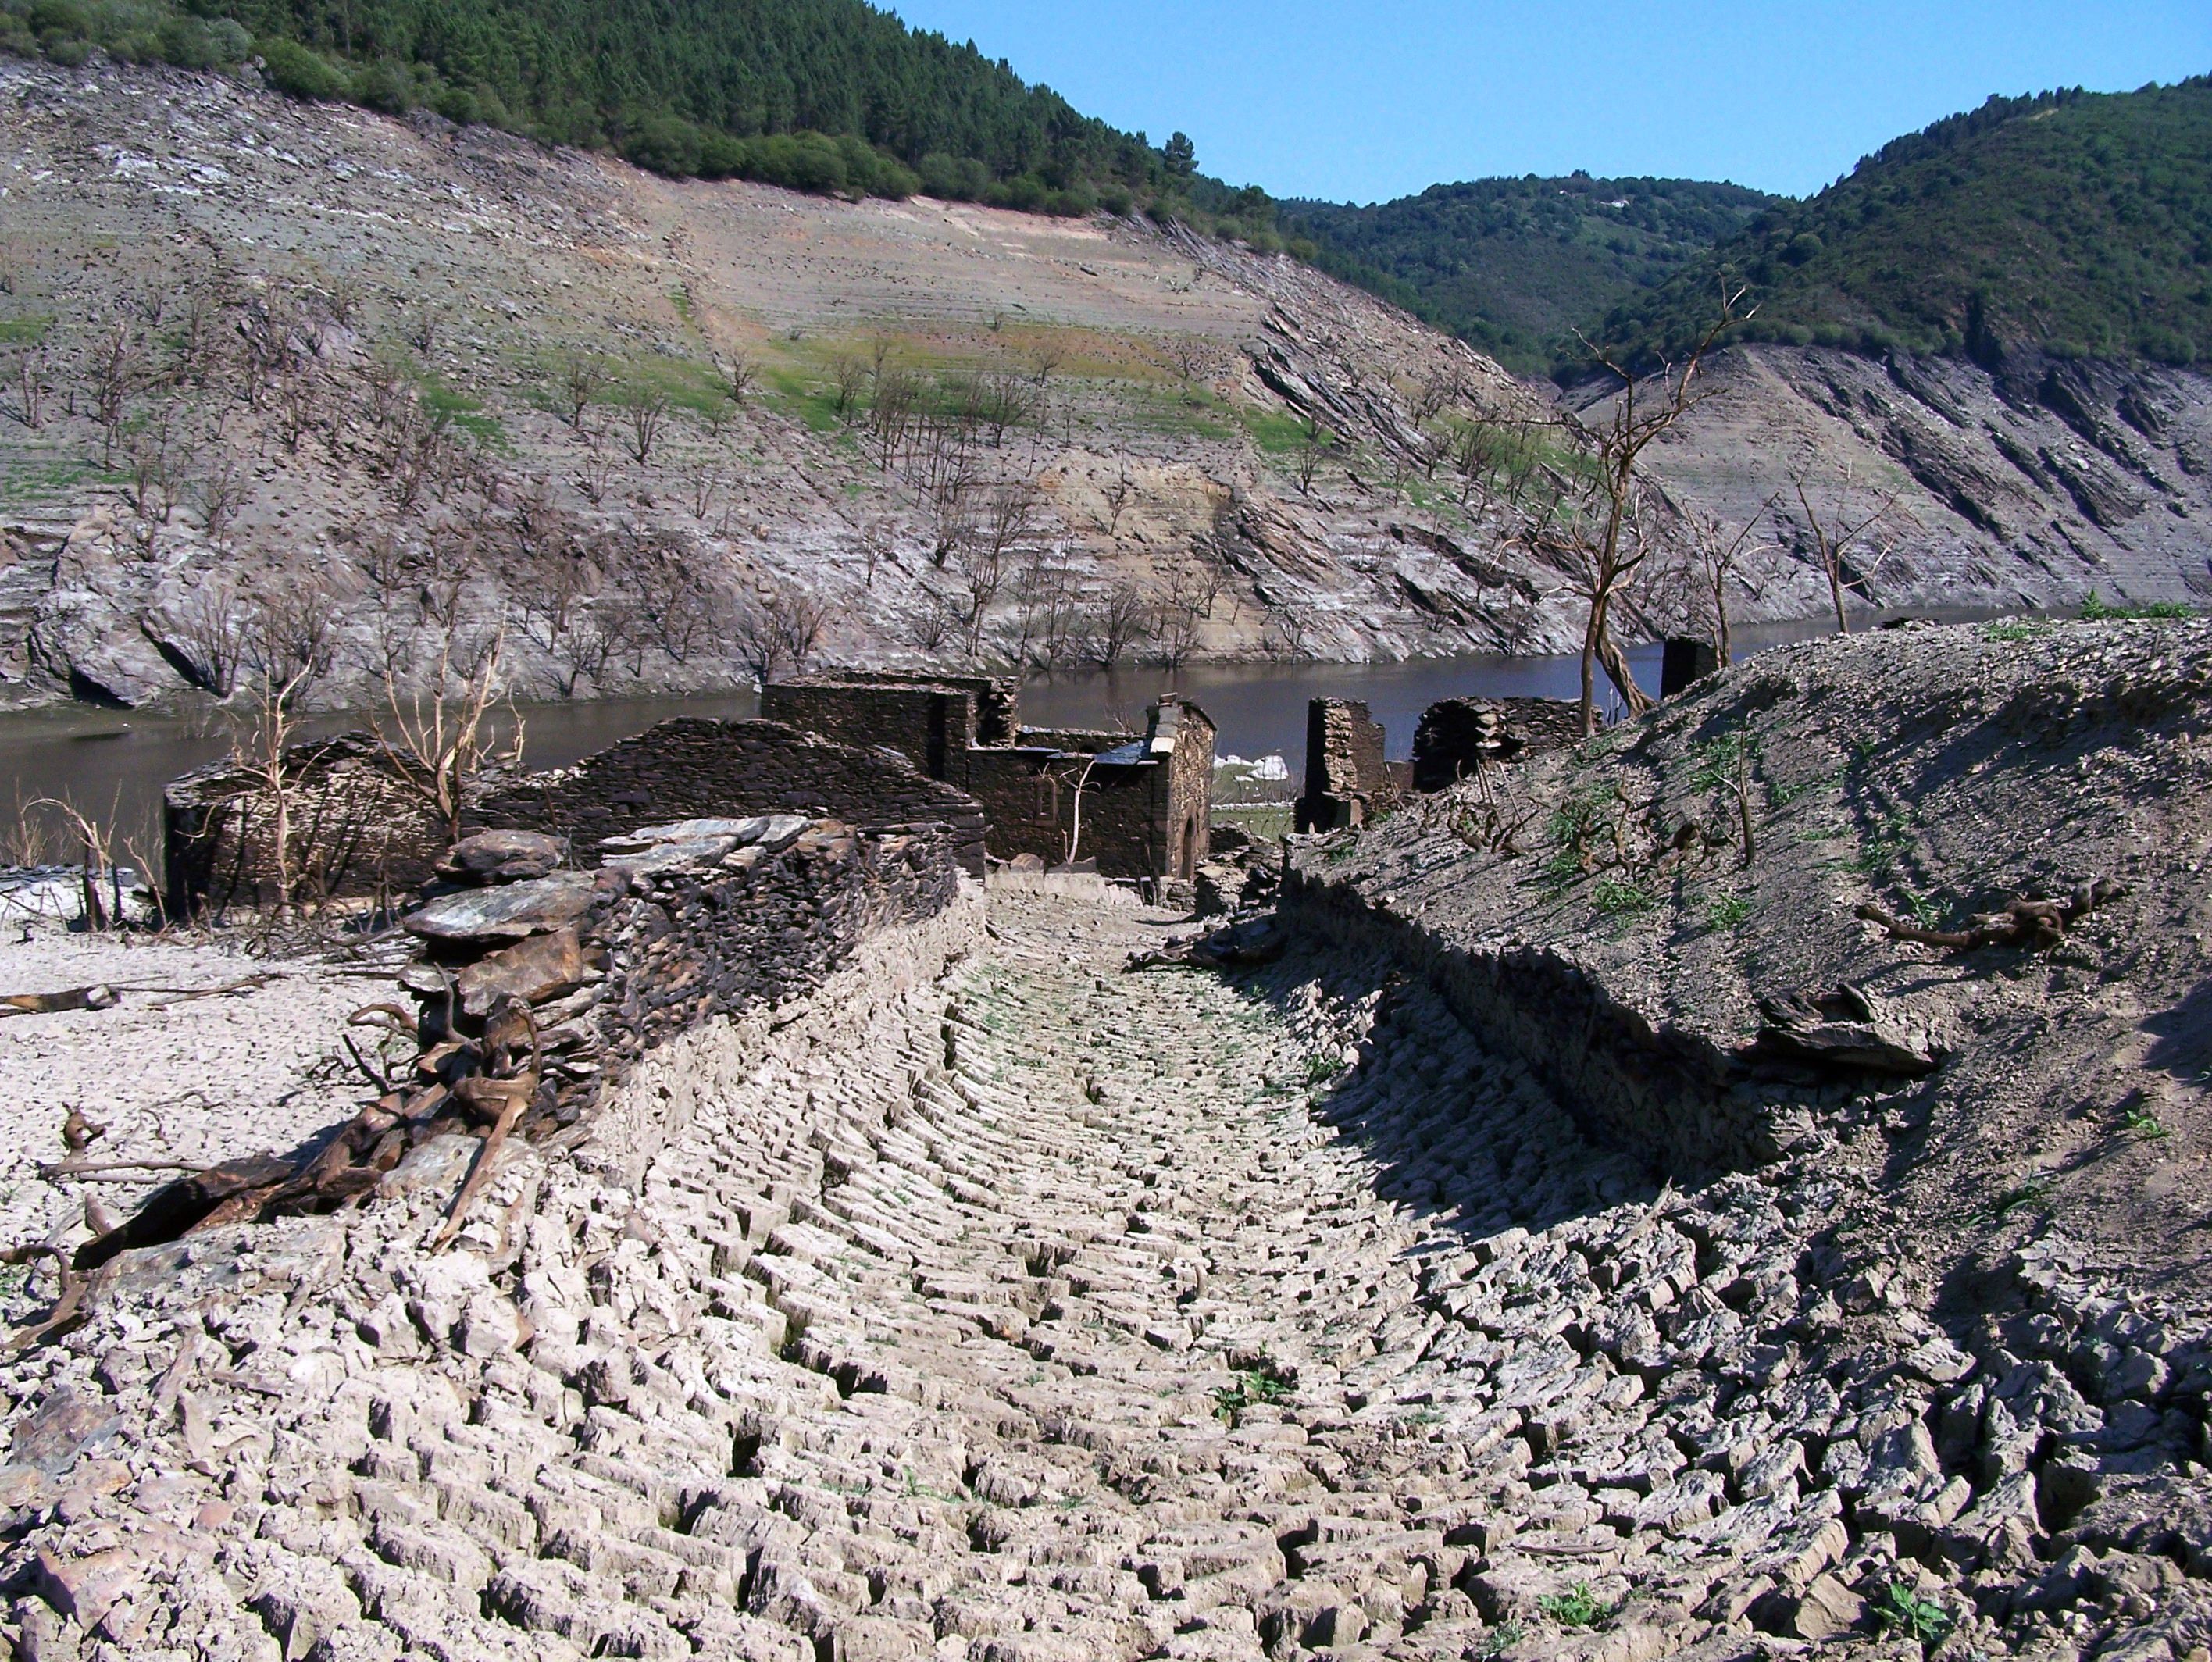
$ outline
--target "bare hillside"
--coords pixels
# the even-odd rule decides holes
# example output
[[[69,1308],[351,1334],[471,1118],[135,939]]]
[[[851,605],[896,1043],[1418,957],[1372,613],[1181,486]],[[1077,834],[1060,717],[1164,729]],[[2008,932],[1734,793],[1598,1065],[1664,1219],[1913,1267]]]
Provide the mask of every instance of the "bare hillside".
[[[1523,548],[1500,476],[1557,477],[1551,394],[1310,268],[1120,221],[1055,221],[934,201],[841,203],[738,183],[671,182],[589,154],[547,151],[491,130],[296,103],[217,76],[0,62],[0,701],[168,701],[227,690],[258,665],[302,666],[310,701],[349,703],[500,645],[501,682],[520,696],[588,696],[730,685],[805,657],[872,664],[975,658],[1005,665],[1267,655],[1359,659],[1474,650],[1562,651],[1580,635],[1566,579]],[[1928,461],[1921,422],[1896,440],[1854,383],[1877,371],[1771,355],[1744,361],[1659,467],[1683,505],[1756,503],[1803,446],[1830,473],[1861,452],[1899,497],[1894,552],[1867,585],[1877,599],[1976,604],[2179,594],[2202,566],[2202,382],[2184,379],[2119,398],[2154,485],[2122,481],[2076,512],[2068,480],[2121,467],[2042,428],[2021,441],[2045,460],[1978,495],[1942,482],[1986,461]],[[1811,611],[1817,585],[1785,538],[1738,601],[1745,616]],[[1620,626],[1640,633],[1668,622],[1656,591]],[[2142,410],[2173,435],[2151,446]]]

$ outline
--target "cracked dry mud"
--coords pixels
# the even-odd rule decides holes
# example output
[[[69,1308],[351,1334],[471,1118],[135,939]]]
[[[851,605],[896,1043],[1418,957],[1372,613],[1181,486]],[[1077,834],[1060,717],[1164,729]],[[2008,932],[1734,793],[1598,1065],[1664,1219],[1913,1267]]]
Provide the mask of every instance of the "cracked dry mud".
[[[1974,1364],[1908,1313],[1905,1361],[1838,1387],[1765,1337],[1801,1306],[1794,1265],[1850,1192],[1802,1162],[1655,1196],[1622,1158],[1592,1149],[1516,1067],[1486,1058],[1423,983],[1340,952],[1234,976],[1120,970],[1169,920],[1127,904],[1006,891],[884,944],[708,1085],[635,1187],[524,1149],[489,1184],[454,1251],[425,1253],[454,1176],[429,1145],[401,1169],[400,1198],[135,1254],[86,1325],[8,1364],[15,1441],[7,1503],[32,1525],[11,1547],[22,1653],[38,1658],[644,1656],[1016,1659],[1754,1655],[1797,1648],[1740,1620],[1759,1600],[1785,1600],[1808,1636],[1848,1623],[1861,1586],[1942,1586],[1850,1514],[1971,1527],[1916,1415]],[[2024,1426],[2064,1380],[2030,1367],[2010,1396]],[[2094,1633],[2042,1630],[2035,1653],[2076,1656]],[[2193,1581],[2142,1608],[2187,1617]],[[1953,1640],[2011,1649],[1972,1620]]]

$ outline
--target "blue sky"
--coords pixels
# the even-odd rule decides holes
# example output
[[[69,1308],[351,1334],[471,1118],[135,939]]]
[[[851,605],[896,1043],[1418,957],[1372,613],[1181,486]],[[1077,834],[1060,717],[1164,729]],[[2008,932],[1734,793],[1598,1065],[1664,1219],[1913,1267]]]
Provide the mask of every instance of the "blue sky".
[[[1953,0],[1637,4],[1620,0],[1382,0],[1364,4],[1305,0],[1129,0],[1111,5],[1031,0],[906,0],[894,7],[908,23],[966,40],[1061,92],[1079,109],[1160,142],[1178,127],[1194,139],[1203,169],[1233,183],[1258,183],[1275,194],[1367,202],[1410,193],[1429,184],[1494,174],[1590,173],[1720,179],[1792,195],[1819,190],[1886,140],[1987,97],[2069,84],[2114,91],[2212,71],[2212,0]]]

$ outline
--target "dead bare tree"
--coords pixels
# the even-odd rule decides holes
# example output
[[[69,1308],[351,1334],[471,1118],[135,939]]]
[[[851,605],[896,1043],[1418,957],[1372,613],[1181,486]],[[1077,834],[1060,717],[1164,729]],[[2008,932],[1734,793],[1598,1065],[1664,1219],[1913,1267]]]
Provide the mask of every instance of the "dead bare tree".
[[[1047,337],[1032,346],[1028,355],[1031,367],[1035,369],[1036,384],[1042,387],[1066,361],[1066,347],[1063,342],[1051,337]]]
[[[656,389],[634,388],[623,402],[629,432],[629,452],[640,465],[647,464],[668,413],[669,401],[665,393]]]
[[[290,916],[301,897],[301,876],[292,840],[299,786],[287,763],[296,738],[301,702],[331,667],[334,622],[329,595],[319,585],[308,584],[264,597],[247,613],[240,651],[243,723],[234,752],[240,765],[255,779],[266,796],[268,855],[279,918]]]
[[[44,425],[46,399],[51,391],[49,381],[49,349],[42,343],[22,346],[13,354],[14,380],[18,399],[18,415],[24,426],[35,432]]]
[[[177,494],[173,448],[173,407],[166,404],[132,437],[129,448],[131,501],[135,513],[142,521],[167,525],[173,513]]]
[[[88,381],[94,417],[102,432],[101,468],[111,469],[131,400],[143,385],[147,372],[143,348],[136,331],[128,325],[119,323],[99,338],[88,359]]]
[[[1133,580],[1117,578],[1088,608],[1085,647],[1090,659],[1102,668],[1112,670],[1147,634],[1152,607],[1148,597]]]
[[[830,365],[835,411],[841,417],[849,415],[860,402],[863,391],[870,384],[870,371],[867,361],[855,354],[841,352],[833,358]]]
[[[1024,666],[1048,670],[1065,664],[1071,655],[1081,616],[1079,591],[1066,558],[1059,549],[1041,548],[1033,550],[1015,579],[1015,605],[1018,630],[1017,658]]]
[[[179,610],[172,641],[183,656],[194,682],[217,699],[227,699],[236,688],[239,670],[246,650],[249,610],[226,580],[216,575],[195,584]]]
[[[571,428],[580,434],[584,430],[586,416],[592,403],[598,402],[606,387],[608,377],[605,364],[597,358],[579,353],[568,353],[561,361],[555,385],[563,413]]]
[[[795,588],[771,585],[754,598],[739,605],[732,626],[732,646],[763,687],[786,673],[803,673],[817,646],[831,610],[824,601]]]
[[[1585,736],[1596,731],[1595,670],[1601,664],[1630,715],[1642,715],[1653,703],[1636,681],[1609,626],[1613,609],[1632,585],[1657,547],[1655,509],[1638,470],[1642,452],[1708,396],[1695,385],[1704,359],[1723,332],[1736,320],[1741,289],[1723,289],[1717,317],[1686,357],[1639,379],[1632,361],[1583,340],[1595,361],[1620,381],[1620,387],[1605,425],[1594,428],[1566,416],[1561,426],[1577,449],[1581,466],[1576,474],[1558,476],[1559,494],[1522,532],[1535,555],[1561,573],[1587,610],[1580,656],[1580,719]]]
[[[1826,512],[1815,508],[1812,498],[1810,463],[1792,477],[1793,491],[1827,585],[1839,634],[1850,633],[1844,602],[1846,589],[1863,583],[1863,574],[1854,570],[1849,550],[1887,517],[1895,502],[1894,493],[1877,499],[1865,513],[1858,511],[1863,504],[1855,500],[1855,482],[1851,467],[1847,462],[1838,476]]]
[[[732,352],[725,371],[725,379],[732,403],[741,407],[746,403],[750,391],[757,379],[758,364],[752,355],[742,348]]]
[[[1325,455],[1334,443],[1334,437],[1316,416],[1309,416],[1302,425],[1299,445],[1296,453],[1295,468],[1301,494],[1310,494],[1312,483]]]
[[[379,737],[403,759],[402,775],[438,815],[450,841],[460,840],[462,816],[474,786],[488,772],[520,762],[524,731],[519,719],[504,746],[496,743],[487,721],[497,699],[504,640],[503,626],[485,636],[468,636],[450,622],[438,633],[436,657],[421,676],[412,677],[403,692],[400,676],[388,667],[385,677],[385,707],[375,724]]]
[[[1743,524],[1731,531],[1717,514],[1692,513],[1686,519],[1692,572],[1702,599],[1708,606],[1717,664],[1724,669],[1732,662],[1732,643],[1728,610],[1728,593],[1731,583],[1743,585],[1742,569],[1752,558],[1772,545],[1749,540],[1778,498],[1779,492],[1771,494]]]
[[[965,634],[967,656],[979,658],[988,616],[1006,577],[1017,546],[1030,537],[1034,526],[1036,506],[1036,488],[1027,481],[1001,485],[990,491],[964,525],[954,545],[953,566],[962,591],[961,622]]]
[[[235,456],[226,449],[219,450],[204,472],[189,488],[200,512],[204,528],[210,540],[220,545],[251,494],[251,482]]]

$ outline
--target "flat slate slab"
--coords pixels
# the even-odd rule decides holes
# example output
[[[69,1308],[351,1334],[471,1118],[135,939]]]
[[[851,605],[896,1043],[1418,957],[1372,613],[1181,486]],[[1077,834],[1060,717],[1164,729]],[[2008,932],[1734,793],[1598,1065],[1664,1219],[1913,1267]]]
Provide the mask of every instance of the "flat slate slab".
[[[507,886],[458,892],[432,901],[403,919],[404,928],[416,935],[447,940],[520,939],[559,929],[581,915],[591,903],[596,888],[593,874],[583,871],[557,871],[538,878]]]

